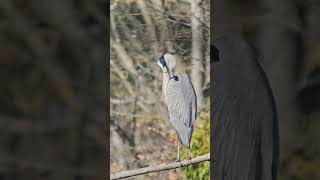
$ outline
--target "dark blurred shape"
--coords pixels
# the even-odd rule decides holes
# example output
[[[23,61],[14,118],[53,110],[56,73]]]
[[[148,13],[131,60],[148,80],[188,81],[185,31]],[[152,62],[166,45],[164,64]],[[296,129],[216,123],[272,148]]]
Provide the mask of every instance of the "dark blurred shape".
[[[219,51],[214,45],[210,45],[210,51],[211,49],[210,54],[211,59],[210,57],[211,61],[212,59],[211,63],[220,61]]]
[[[320,28],[319,17],[320,3],[314,0],[308,1],[289,1],[267,0],[245,0],[233,1],[215,0],[210,7],[214,9],[211,13],[211,25],[213,32],[209,33],[214,37],[221,37],[222,35],[237,34],[246,39],[258,49],[259,55],[258,59],[267,76],[275,98],[279,123],[279,131],[280,159],[278,175],[279,179],[320,179],[319,163],[320,149],[319,137],[320,123],[320,102],[319,77],[320,57]],[[301,168],[296,169],[296,167],[305,167]]]
[[[105,179],[107,172],[106,164],[107,154],[106,144],[107,140],[106,108],[107,60],[106,51],[107,25],[106,16],[107,2],[99,0],[85,1],[59,0],[55,1],[47,0],[24,1],[18,0],[5,0],[0,2],[0,122],[0,179],[22,179],[27,180],[66,179]]]
[[[231,36],[217,38],[213,43],[213,53],[218,54],[219,61],[213,60],[211,63],[211,111],[211,155],[212,159],[211,164],[212,175],[213,179],[220,179],[229,180],[233,179],[246,180],[269,180],[276,179],[277,175],[278,153],[279,144],[278,129],[278,123],[274,99],[268,81],[264,72],[258,63],[253,48],[249,46],[247,42],[240,38]],[[217,56],[213,54],[210,58],[216,58]]]
[[[299,84],[298,85],[298,94],[299,106],[300,110],[304,113],[310,113],[319,111],[320,107],[320,68],[316,68],[308,75],[304,81]]]

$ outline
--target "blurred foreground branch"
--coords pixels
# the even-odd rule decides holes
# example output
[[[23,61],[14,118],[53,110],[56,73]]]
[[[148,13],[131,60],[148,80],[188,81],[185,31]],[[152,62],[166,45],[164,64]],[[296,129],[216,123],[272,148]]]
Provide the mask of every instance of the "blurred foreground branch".
[[[73,174],[71,175],[92,176],[103,177],[104,175],[103,171],[92,168],[84,167],[73,166],[69,165],[53,163],[49,163],[44,161],[37,161],[30,159],[13,156],[9,156],[5,157],[0,157],[0,162],[3,166],[5,164],[9,166],[10,165],[14,165],[22,169],[36,169],[36,170],[48,173],[59,173],[67,175]]]
[[[208,153],[194,158],[190,160],[184,160],[180,162],[175,162],[177,161],[166,163],[164,163],[159,165],[155,165],[143,168],[132,170],[126,171],[122,171],[111,175],[111,179],[119,179],[131,177],[149,173],[163,171],[178,168],[184,167],[190,165],[195,164],[206,161],[210,161],[210,153]]]

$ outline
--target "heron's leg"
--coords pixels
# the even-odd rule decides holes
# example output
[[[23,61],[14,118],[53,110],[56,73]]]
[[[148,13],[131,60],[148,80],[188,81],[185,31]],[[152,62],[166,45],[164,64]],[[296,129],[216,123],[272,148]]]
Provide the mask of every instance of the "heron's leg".
[[[182,167],[182,165],[180,159],[180,142],[178,138],[178,146],[177,159],[177,160],[175,161],[180,162],[180,167]]]
[[[180,161],[180,142],[178,138],[178,148],[177,157],[177,161]]]
[[[190,146],[188,149],[188,159],[190,160],[191,159],[190,150]]]

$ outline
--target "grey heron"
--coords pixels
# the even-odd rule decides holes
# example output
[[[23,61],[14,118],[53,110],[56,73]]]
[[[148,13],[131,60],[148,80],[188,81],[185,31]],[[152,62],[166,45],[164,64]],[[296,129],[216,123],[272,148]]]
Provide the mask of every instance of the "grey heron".
[[[180,73],[174,74],[174,70],[176,66],[176,62],[175,57],[171,54],[165,53],[159,58],[157,63],[160,67],[163,73],[163,87],[162,85],[164,99],[167,109],[169,113],[169,119],[172,125],[176,132],[178,145],[177,160],[180,161],[180,142],[188,148],[188,159],[191,159],[190,152],[190,144],[197,114],[197,100],[195,91],[192,83],[188,75],[184,73]]]

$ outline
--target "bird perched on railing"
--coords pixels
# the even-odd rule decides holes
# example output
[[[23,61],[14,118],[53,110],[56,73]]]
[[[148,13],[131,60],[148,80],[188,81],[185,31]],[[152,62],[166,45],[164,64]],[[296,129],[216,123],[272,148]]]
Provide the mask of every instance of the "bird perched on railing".
[[[163,73],[163,91],[164,101],[166,105],[167,109],[169,113],[169,119],[176,132],[178,140],[178,145],[177,160],[180,161],[180,142],[188,148],[188,159],[191,159],[190,152],[190,144],[194,127],[195,122],[197,113],[197,100],[195,91],[192,83],[188,75],[183,73],[174,74],[174,70],[176,66],[176,62],[175,57],[171,54],[165,53],[159,58],[157,63],[160,67]]]

